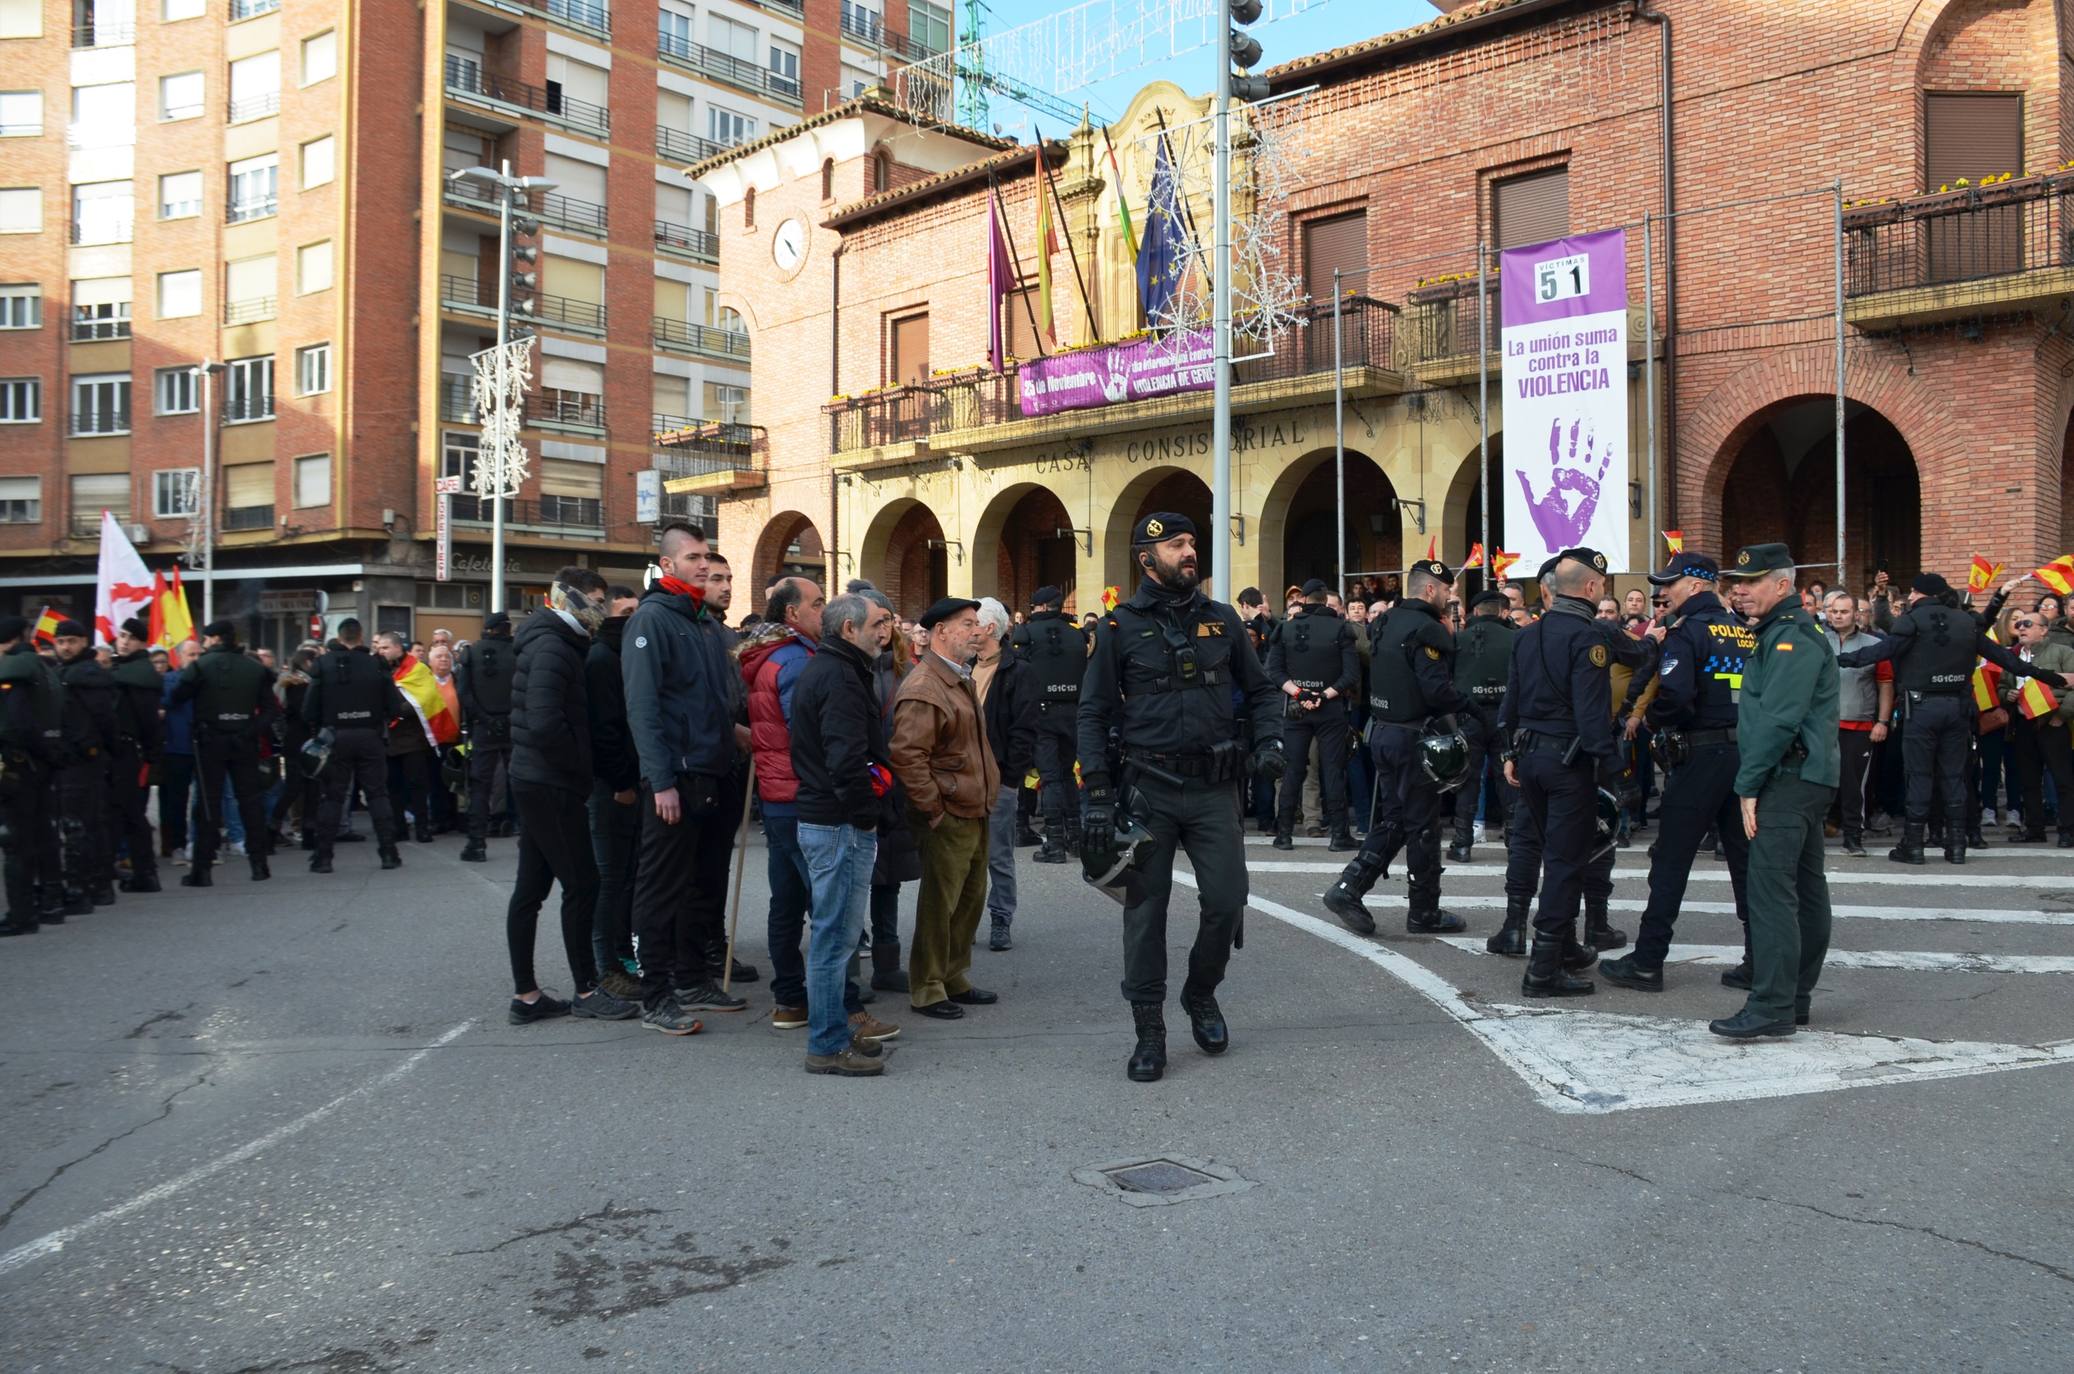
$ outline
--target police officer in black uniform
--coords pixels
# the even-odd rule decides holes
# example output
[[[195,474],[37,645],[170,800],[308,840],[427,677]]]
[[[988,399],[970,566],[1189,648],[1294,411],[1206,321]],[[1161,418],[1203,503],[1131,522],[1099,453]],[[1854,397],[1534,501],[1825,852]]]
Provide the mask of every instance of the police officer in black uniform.
[[[1331,851],[1344,853],[1357,847],[1350,831],[1346,798],[1347,753],[1350,730],[1347,702],[1360,683],[1360,659],[1353,627],[1327,604],[1328,587],[1321,579],[1310,579],[1302,587],[1306,605],[1273,636],[1264,671],[1287,698],[1282,738],[1289,768],[1280,785],[1274,848],[1293,850],[1294,818],[1303,789],[1313,739],[1318,747],[1323,816],[1329,827]]]
[[[1748,987],[1747,883],[1749,850],[1734,784],[1739,762],[1736,733],[1739,694],[1746,660],[1756,649],[1755,635],[1718,598],[1719,563],[1704,555],[1683,552],[1648,578],[1667,598],[1671,621],[1649,631],[1661,644],[1656,674],[1657,690],[1645,716],[1667,769],[1649,875],[1650,893],[1632,954],[1600,962],[1599,973],[1610,983],[1638,991],[1662,991],[1663,968],[1695,859],[1710,828],[1724,844],[1738,919],[1745,923],[1743,986]]]
[[[1038,863],[1063,864],[1080,851],[1077,824],[1079,808],[1073,770],[1077,752],[1077,711],[1091,640],[1077,623],[1063,615],[1063,591],[1049,584],[1035,593],[1029,618],[1011,637],[1011,647],[1029,666],[1037,697],[1036,767],[1040,780],[1039,801],[1044,827],[1042,843],[1033,859]]]
[[[132,871],[120,884],[124,892],[145,893],[161,891],[152,832],[148,817],[149,771],[158,761],[162,746],[162,681],[150,658],[148,622],[134,616],[124,622],[117,640],[117,654],[112,676],[115,693],[116,740],[111,755],[111,804],[118,832],[127,845]]]
[[[1571,974],[1595,961],[1596,951],[1577,940],[1576,922],[1597,828],[1597,789],[1621,790],[1621,765],[1612,726],[1609,670],[1616,647],[1595,614],[1606,583],[1607,564],[1603,554],[1582,547],[1564,550],[1543,567],[1542,588],[1554,598],[1543,618],[1524,628],[1516,642],[1507,688],[1503,725],[1514,728],[1513,753],[1506,761],[1506,780],[1521,788],[1521,801],[1543,846],[1543,871],[1529,963],[1521,987],[1526,996],[1572,996],[1592,993],[1595,985]]]
[[[1137,1041],[1126,1072],[1133,1081],[1158,1080],[1165,1067],[1166,924],[1174,851],[1185,848],[1194,870],[1202,914],[1181,997],[1196,1042],[1208,1054],[1221,1054],[1229,1045],[1228,1029],[1214,995],[1236,943],[1248,890],[1239,799],[1249,763],[1237,732],[1234,697],[1242,694],[1251,712],[1252,772],[1276,779],[1283,772],[1281,697],[1265,674],[1236,610],[1200,594],[1194,523],[1184,516],[1162,511],[1142,518],[1133,531],[1132,553],[1144,577],[1137,593],[1100,620],[1083,684],[1078,719],[1078,749],[1086,792],[1082,860],[1088,873],[1107,867],[1115,855],[1119,785],[1129,793],[1128,813],[1152,838],[1140,848],[1132,901],[1125,907],[1123,996],[1132,1005]],[[1112,726],[1121,734],[1121,765],[1111,765],[1109,742]]]
[[[1406,850],[1409,888],[1406,928],[1410,934],[1443,934],[1466,929],[1462,918],[1439,909],[1440,847],[1438,820],[1441,791],[1423,767],[1420,740],[1436,726],[1448,730],[1465,702],[1453,681],[1454,638],[1441,620],[1455,577],[1445,564],[1433,559],[1414,564],[1406,578],[1404,597],[1379,621],[1371,622],[1370,743],[1380,795],[1377,816],[1358,853],[1323,899],[1327,908],[1355,933],[1372,934],[1375,928],[1362,900],[1400,848]]]
[[[482,636],[467,646],[455,665],[456,686],[469,739],[468,770],[469,812],[467,819],[467,841],[459,858],[471,862],[485,862],[493,796],[508,800],[511,747],[511,686],[516,663],[509,614],[498,610],[485,619]]]
[[[1839,668],[1860,668],[1891,659],[1895,664],[1896,686],[1907,706],[1902,750],[1906,771],[1906,814],[1903,838],[1888,856],[1893,862],[1924,864],[1924,842],[1933,785],[1941,789],[1946,814],[1945,859],[1963,865],[1969,827],[1977,823],[1969,813],[1966,763],[1975,728],[1971,681],[1977,658],[1984,658],[2009,673],[2033,677],[2058,690],[2066,685],[2060,674],[2036,668],[1990,638],[1970,611],[1949,604],[1953,591],[1941,575],[1925,572],[1913,579],[1908,610],[1895,619],[1887,635],[1879,644],[1838,655]]]
[[[37,932],[46,906],[54,906],[43,889],[56,883],[50,816],[53,769],[63,755],[63,693],[55,675],[27,642],[29,623],[23,616],[0,616],[0,824],[5,830],[4,876],[7,911],[0,923],[0,937]],[[51,917],[62,923],[63,913],[52,909]]]
[[[53,639],[59,663],[58,676],[64,687],[64,758],[56,777],[57,814],[64,855],[64,915],[74,915],[114,903],[112,843],[107,822],[109,754],[116,740],[115,685],[98,662],[85,626],[67,618],[54,628]]]
[[[1464,702],[1455,719],[1468,747],[1468,781],[1453,795],[1455,836],[1447,857],[1458,863],[1471,862],[1476,810],[1489,773],[1490,824],[1487,832],[1494,835],[1505,826],[1510,790],[1498,775],[1498,759],[1506,751],[1497,733],[1497,719],[1502,705],[1514,641],[1519,631],[1504,617],[1509,604],[1502,592],[1487,588],[1470,602],[1470,619],[1456,639],[1453,681]]]
[[[332,873],[334,841],[346,802],[356,783],[375,825],[381,868],[399,868],[398,829],[387,787],[387,721],[401,717],[415,719],[386,666],[365,649],[362,622],[350,617],[338,625],[338,645],[315,663],[303,705],[305,719],[314,729],[332,731],[332,753],[322,778],[324,791],[316,825],[316,849],[310,863],[311,872]]]
[[[213,886],[212,871],[221,828],[217,814],[227,777],[246,832],[247,855],[253,882],[271,878],[268,862],[270,832],[263,803],[264,782],[259,765],[259,736],[262,720],[273,708],[273,672],[239,648],[235,622],[225,619],[204,626],[203,653],[183,670],[172,691],[172,702],[194,700],[193,731],[202,821],[194,842],[190,871],[180,879],[183,886]]]
[[[1236,604],[1238,612],[1250,635],[1256,655],[1264,664],[1278,626],[1266,605],[1264,596],[1258,588],[1249,586],[1241,590]],[[1242,789],[1244,818],[1256,822],[1261,833],[1269,833],[1274,827],[1277,793],[1276,785],[1256,777]],[[1249,738],[1250,723],[1245,702],[1240,702],[1237,717],[1241,735]]]

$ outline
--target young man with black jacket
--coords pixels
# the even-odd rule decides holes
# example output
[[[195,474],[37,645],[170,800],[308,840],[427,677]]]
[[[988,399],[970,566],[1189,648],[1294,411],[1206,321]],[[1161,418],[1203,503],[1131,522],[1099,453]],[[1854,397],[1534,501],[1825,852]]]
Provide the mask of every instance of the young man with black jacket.
[[[520,819],[518,870],[507,912],[507,935],[515,990],[508,1015],[514,1025],[570,1014],[619,1021],[637,1015],[635,1005],[600,989],[592,951],[592,923],[598,877],[584,810],[593,782],[585,661],[591,638],[604,620],[604,581],[594,571],[567,566],[556,573],[549,604],[529,615],[515,636],[516,660],[512,678],[512,733],[511,788]],[[562,938],[576,988],[573,1004],[542,992],[534,975],[533,954],[539,909],[553,883],[560,881]]]
[[[896,1037],[898,1029],[845,1007],[846,966],[857,947],[868,904],[881,813],[893,784],[886,726],[875,691],[876,660],[890,638],[891,614],[884,606],[852,592],[835,599],[824,608],[820,649],[807,663],[793,692],[790,751],[797,789],[798,842],[809,872],[811,923],[807,969],[809,1041],[805,1067],[811,1073],[869,1077],[883,1071],[879,1042]]]
[[[608,588],[609,616],[602,622],[587,652],[585,671],[589,707],[593,778],[588,807],[593,852],[599,875],[592,939],[600,986],[617,997],[638,1000],[642,989],[634,975],[631,910],[641,826],[638,760],[628,733],[621,663],[622,636],[639,596],[629,587],[616,585]]]
[[[663,529],[657,563],[663,574],[648,588],[622,636],[622,666],[629,730],[640,763],[642,828],[633,911],[644,984],[644,1024],[667,1034],[687,1035],[697,1031],[696,1011],[740,1011],[747,1002],[722,990],[719,953],[725,949],[725,882],[700,881],[700,874],[724,873],[734,837],[720,793],[734,769],[736,748],[731,710],[733,668],[717,637],[708,631],[705,600],[710,551],[702,528],[674,520]]]

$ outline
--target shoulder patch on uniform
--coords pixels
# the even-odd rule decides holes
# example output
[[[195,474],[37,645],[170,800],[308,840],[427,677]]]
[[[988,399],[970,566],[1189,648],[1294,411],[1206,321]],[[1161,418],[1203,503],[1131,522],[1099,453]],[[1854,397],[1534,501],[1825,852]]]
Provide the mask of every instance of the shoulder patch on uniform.
[[[1442,657],[1441,652],[1435,647],[1429,645],[1424,647],[1424,652],[1429,658],[1437,661]]]
[[[1675,672],[1681,660],[1675,656],[1670,656],[1663,659],[1660,664],[1659,675],[1667,675]]]
[[[646,635],[638,635],[635,640],[635,647],[640,648],[645,648],[648,642]]]
[[[1608,647],[1602,644],[1595,644],[1588,650],[1588,659],[1594,667],[1603,668],[1608,666],[1610,662],[1610,653]]]
[[[1781,640],[1775,646],[1776,650],[1783,652],[1789,652],[1793,650],[1795,646],[1790,640]]]

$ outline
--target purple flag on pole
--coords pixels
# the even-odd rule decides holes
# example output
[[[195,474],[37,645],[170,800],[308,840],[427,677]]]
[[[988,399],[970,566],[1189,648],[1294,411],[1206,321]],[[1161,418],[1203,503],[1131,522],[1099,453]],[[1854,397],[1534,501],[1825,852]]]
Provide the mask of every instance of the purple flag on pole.
[[[998,200],[990,196],[987,283],[988,337],[988,359],[991,370],[997,374],[1006,370],[1005,303],[1014,290],[1016,275],[999,216]]]

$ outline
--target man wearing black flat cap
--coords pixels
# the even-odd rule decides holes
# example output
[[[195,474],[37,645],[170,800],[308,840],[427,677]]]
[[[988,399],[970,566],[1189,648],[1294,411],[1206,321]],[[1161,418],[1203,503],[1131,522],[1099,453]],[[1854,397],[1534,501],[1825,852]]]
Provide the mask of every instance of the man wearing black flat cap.
[[[1202,914],[1180,999],[1199,1047],[1213,1056],[1229,1048],[1229,1031],[1215,997],[1237,940],[1248,891],[1239,798],[1250,769],[1238,733],[1234,696],[1245,698],[1252,735],[1251,773],[1274,780],[1283,774],[1281,695],[1262,669],[1248,630],[1232,606],[1209,600],[1200,591],[1195,526],[1183,515],[1160,511],[1141,518],[1132,532],[1132,557],[1142,576],[1139,590],[1099,622],[1078,710],[1079,750],[1086,790],[1082,863],[1089,874],[1111,869],[1116,853],[1120,784],[1129,816],[1148,833],[1125,882],[1123,995],[1132,1008],[1137,1041],[1126,1072],[1133,1081],[1154,1082],[1165,1070],[1166,929],[1174,853],[1185,848],[1193,867]],[[1120,775],[1109,750],[1112,725],[1121,733]]]
[[[1496,730],[1517,629],[1507,618],[1510,601],[1496,589],[1486,589],[1471,599],[1469,620],[1457,637],[1453,677],[1464,704],[1455,719],[1468,747],[1467,782],[1452,796],[1455,836],[1447,857],[1456,862],[1469,863],[1473,856],[1474,823],[1481,795],[1489,798],[1488,834],[1495,836],[1505,827],[1510,799],[1495,766],[1504,749]]]
[[[1903,838],[1888,856],[1895,863],[1924,864],[1924,845],[1933,785],[1941,789],[1945,807],[1945,859],[1963,865],[1969,830],[1977,826],[1976,815],[1969,815],[1966,761],[1974,734],[1975,705],[1971,685],[1976,658],[1984,658],[2011,674],[2035,677],[2057,691],[2067,680],[2024,660],[1989,637],[1971,612],[1956,606],[1951,586],[1939,574],[1924,572],[1913,579],[1906,612],[1896,618],[1881,643],[1836,656],[1839,668],[1860,668],[1891,659],[1907,722],[1902,741],[1906,776],[1906,814]]]
[[[218,814],[227,776],[247,833],[247,855],[253,881],[268,880],[269,828],[266,824],[258,756],[258,731],[263,710],[272,705],[273,672],[239,648],[235,622],[225,619],[209,623],[203,630],[204,653],[184,669],[172,692],[172,702],[194,700],[194,743],[203,822],[195,837],[190,872],[181,878],[182,886],[213,886],[211,872],[221,831]]]
[[[1378,814],[1357,855],[1323,899],[1327,908],[1355,933],[1373,934],[1375,927],[1363,900],[1400,848],[1406,852],[1409,886],[1406,928],[1409,934],[1441,934],[1465,930],[1463,919],[1440,909],[1441,848],[1439,834],[1440,785],[1424,768],[1421,741],[1428,733],[1453,731],[1455,714],[1466,704],[1452,677],[1456,641],[1440,617],[1452,593],[1455,574],[1438,560],[1422,560],[1408,570],[1403,598],[1371,627],[1372,658],[1368,704],[1371,718],[1369,746],[1378,780]]]
[[[1321,579],[1311,579],[1301,587],[1306,603],[1273,637],[1264,670],[1288,700],[1283,727],[1283,748],[1289,767],[1281,782],[1274,848],[1292,850],[1294,820],[1314,742],[1318,748],[1323,818],[1330,828],[1330,849],[1336,853],[1356,849],[1348,822],[1346,788],[1349,725],[1346,702],[1361,680],[1361,666],[1353,628],[1327,603],[1328,587]]]
[[[1063,591],[1047,584],[1033,595],[1029,620],[1013,632],[1012,648],[1029,665],[1037,696],[1036,766],[1040,782],[1039,805],[1044,827],[1042,845],[1033,857],[1037,863],[1062,864],[1079,851],[1078,823],[1079,799],[1073,771],[1077,753],[1077,711],[1090,641],[1085,631],[1062,613]]]
[[[132,872],[121,884],[123,891],[145,893],[161,891],[156,864],[156,850],[148,818],[149,772],[160,756],[162,732],[160,713],[163,684],[151,660],[148,621],[134,616],[123,623],[117,641],[117,655],[111,676],[115,692],[116,737],[111,756],[111,803],[118,831],[127,844]]]

